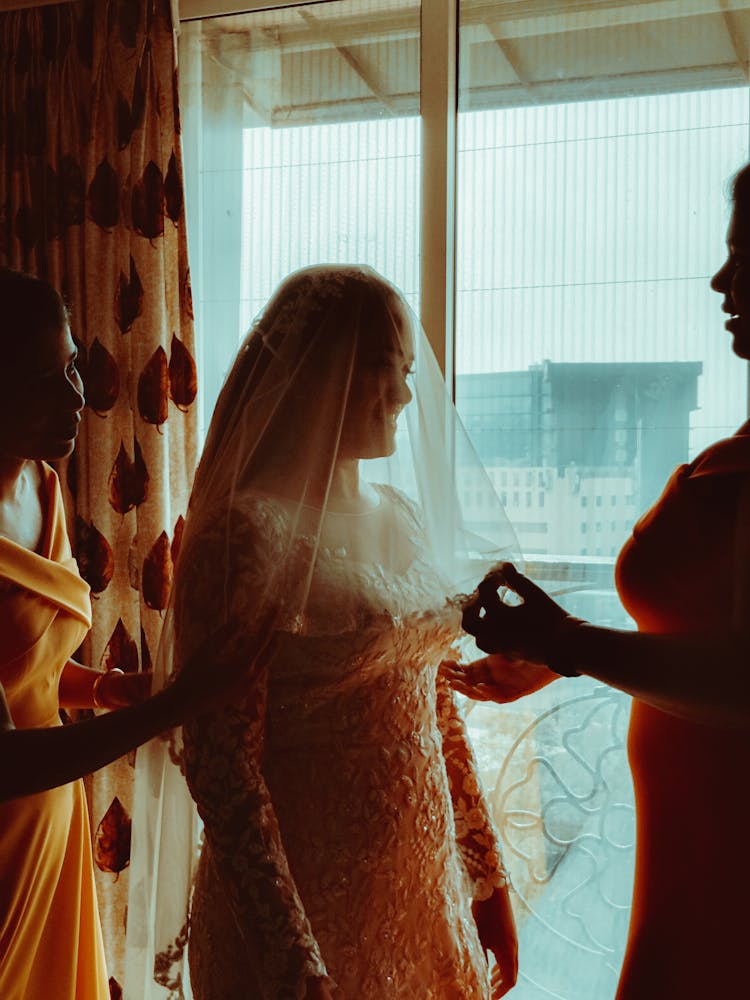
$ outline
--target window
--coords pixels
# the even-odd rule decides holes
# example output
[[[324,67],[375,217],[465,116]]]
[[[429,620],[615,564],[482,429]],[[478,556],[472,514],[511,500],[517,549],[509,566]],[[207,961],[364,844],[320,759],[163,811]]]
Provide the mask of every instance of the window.
[[[194,301],[205,417],[246,325],[280,278],[295,267],[324,259],[368,262],[391,278],[426,317],[441,269],[446,300],[455,281],[455,321],[425,327],[456,384],[456,402],[466,421],[477,400],[475,446],[507,505],[532,574],[580,617],[630,628],[613,590],[614,557],[636,518],[654,500],[672,468],[744,421],[747,411],[746,374],[731,356],[708,278],[723,258],[726,178],[746,159],[750,129],[745,65],[748,3],[690,0],[554,3],[542,14],[534,3],[470,0],[459,2],[456,203],[430,196],[428,186],[444,167],[452,144],[435,140],[434,98],[420,79],[420,44],[429,46],[448,3],[431,4],[425,38],[420,38],[420,6],[412,0],[340,0],[183,23],[180,44],[186,184]],[[558,682],[520,705],[467,711],[520,902],[517,913],[525,962],[513,999],[612,1000],[627,926],[632,854],[622,847],[633,840],[629,776],[622,735],[628,699],[586,681]],[[579,509],[606,504],[612,525],[604,550],[579,545],[589,531]],[[585,818],[571,795],[565,815],[546,809],[548,789],[586,783],[593,809]],[[535,469],[545,530],[518,517],[520,489],[533,487]],[[449,205],[442,240],[421,238],[439,203]],[[578,920],[566,902],[570,884],[585,902]],[[564,749],[572,732],[589,770]],[[609,767],[606,787],[592,778],[605,756]],[[442,250],[455,224],[456,260]],[[207,5],[211,0],[181,0],[181,11]],[[597,706],[590,726],[583,706]],[[499,761],[498,746],[516,750]]]
[[[206,421],[229,364],[252,319],[283,277],[301,266],[324,261],[370,264],[395,283],[419,314],[421,120],[419,114],[419,5],[407,0],[337,0],[333,2],[182,22],[180,38],[180,80],[200,80],[201,88],[183,89],[185,166],[193,288]],[[389,18],[398,22],[396,33],[374,27]]]

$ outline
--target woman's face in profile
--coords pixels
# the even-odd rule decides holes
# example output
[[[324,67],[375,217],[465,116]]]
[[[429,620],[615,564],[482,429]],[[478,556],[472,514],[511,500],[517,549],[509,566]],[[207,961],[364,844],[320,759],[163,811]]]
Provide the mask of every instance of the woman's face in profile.
[[[413,371],[414,357],[414,342],[407,313],[398,305],[391,305],[381,323],[367,323],[359,333],[359,340],[342,432],[339,455],[346,458],[373,458],[391,455],[395,451],[397,422],[401,411],[413,399],[408,380]]]
[[[33,460],[57,460],[70,455],[74,448],[84,404],[82,381],[75,364],[77,352],[68,324],[61,327],[49,329],[31,335],[11,364],[0,367],[0,455]]]
[[[750,226],[735,209],[727,236],[728,256],[723,266],[712,278],[711,287],[724,296],[721,309],[730,315],[724,326],[733,336],[732,346],[735,354],[744,359],[750,359]]]

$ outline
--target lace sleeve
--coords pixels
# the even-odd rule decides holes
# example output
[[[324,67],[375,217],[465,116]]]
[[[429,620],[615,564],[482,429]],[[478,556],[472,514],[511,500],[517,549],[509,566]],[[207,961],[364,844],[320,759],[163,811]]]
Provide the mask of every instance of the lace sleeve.
[[[254,599],[261,591],[264,567],[273,556],[273,530],[260,531],[256,520],[245,518],[233,525],[229,581],[216,579],[216,540],[209,531],[190,545],[191,578],[197,583],[181,595],[180,617],[193,642],[214,628],[222,602],[228,602],[233,619],[247,623],[247,638],[243,633],[241,649],[247,640],[248,678],[242,699],[228,708],[206,715],[184,726],[184,767],[187,780],[205,827],[205,837],[251,961],[260,971],[263,995],[277,1000],[298,1000],[305,995],[308,977],[326,977],[326,969],[288,865],[271,798],[262,773],[268,668],[252,666]]]
[[[474,888],[474,900],[488,899],[495,889],[509,886],[509,877],[503,864],[498,840],[479,785],[476,764],[465,727],[452,691],[442,676],[438,675],[437,684],[438,721],[442,736],[443,751],[454,808],[456,838]]]

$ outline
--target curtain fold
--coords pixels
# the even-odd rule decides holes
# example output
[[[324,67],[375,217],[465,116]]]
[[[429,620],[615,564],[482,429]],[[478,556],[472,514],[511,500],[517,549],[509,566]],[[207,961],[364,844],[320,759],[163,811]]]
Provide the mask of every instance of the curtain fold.
[[[71,329],[79,345],[87,405],[76,452],[60,473],[79,568],[92,589],[95,623],[81,656],[91,667],[147,670],[157,644],[196,457],[196,368],[184,204],[176,56],[169,0],[92,0],[0,14],[0,262],[47,278],[61,291],[71,310]],[[131,762],[123,760],[88,781],[100,904],[114,995],[119,995],[129,860]]]

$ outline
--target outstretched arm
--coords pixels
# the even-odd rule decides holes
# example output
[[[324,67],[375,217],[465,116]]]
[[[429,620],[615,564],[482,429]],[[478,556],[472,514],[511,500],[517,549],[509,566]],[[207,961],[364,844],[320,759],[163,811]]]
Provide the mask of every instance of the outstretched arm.
[[[142,704],[69,725],[35,729],[15,729],[3,693],[2,700],[2,725],[0,729],[0,801],[36,793],[77,779],[102,767],[179,722],[186,708],[169,688]]]
[[[1,684],[0,689],[0,801],[36,793],[75,780],[108,764],[165,730],[198,713],[229,698],[239,677],[244,673],[244,664],[236,659],[229,659],[215,677],[203,668],[202,663],[224,639],[229,630],[229,625],[212,631],[209,637],[171,685],[140,704],[67,725],[32,729],[15,729]]]
[[[492,697],[493,673],[497,678],[500,700],[513,700],[502,696],[503,674],[510,669],[539,676],[540,663],[554,672],[586,674],[623,691],[659,709],[692,721],[742,730],[750,728],[750,672],[747,668],[750,646],[745,635],[722,635],[710,636],[630,632],[595,626],[571,617],[544,592],[509,564],[504,564],[481,583],[477,597],[464,611],[464,628],[474,636],[480,649],[493,655],[462,670],[463,680],[453,671],[456,686],[471,696],[475,681],[479,686],[478,696]],[[522,605],[505,605],[496,592],[499,585],[506,585],[523,599]]]
[[[124,673],[119,670],[100,671],[85,666],[70,658],[63,669],[59,683],[59,703],[62,708],[99,708],[116,709],[129,707],[147,699],[151,690],[152,676],[150,671]]]

